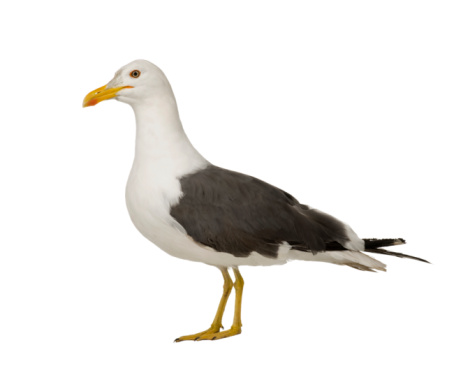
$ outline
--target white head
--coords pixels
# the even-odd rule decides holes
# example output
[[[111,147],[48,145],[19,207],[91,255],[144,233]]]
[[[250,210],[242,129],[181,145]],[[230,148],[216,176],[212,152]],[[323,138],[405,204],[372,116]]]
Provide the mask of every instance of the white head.
[[[112,80],[108,84],[90,92],[85,98],[83,102],[83,107],[93,106],[102,101],[114,98],[118,100],[133,105],[149,102],[158,97],[173,97],[173,93],[170,85],[164,73],[155,65],[145,60],[136,60],[119,69]]]

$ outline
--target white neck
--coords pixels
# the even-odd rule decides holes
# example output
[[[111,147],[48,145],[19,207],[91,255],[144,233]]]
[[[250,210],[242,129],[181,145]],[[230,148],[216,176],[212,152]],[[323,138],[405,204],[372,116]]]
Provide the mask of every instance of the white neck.
[[[183,175],[205,167],[208,163],[191,144],[184,131],[180,120],[177,105],[171,89],[170,92],[149,98],[149,102],[136,103],[132,105],[136,119],[136,142],[134,166],[138,168],[144,167],[153,169],[160,173],[170,174],[178,178]]]

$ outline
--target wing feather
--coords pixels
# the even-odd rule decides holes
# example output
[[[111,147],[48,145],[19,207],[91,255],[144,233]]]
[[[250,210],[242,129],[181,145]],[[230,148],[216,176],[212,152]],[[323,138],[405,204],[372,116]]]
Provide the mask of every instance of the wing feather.
[[[211,165],[204,169],[192,174],[184,176],[180,181],[183,194],[179,202],[171,208],[170,214],[185,228],[188,235],[198,242],[211,247],[218,251],[230,253],[236,256],[244,257],[255,251],[266,257],[276,257],[279,245],[286,241],[296,250],[317,252],[326,250],[326,244],[333,241],[343,243],[348,240],[345,224],[329,215],[299,203],[293,196],[265,182],[250,176]]]

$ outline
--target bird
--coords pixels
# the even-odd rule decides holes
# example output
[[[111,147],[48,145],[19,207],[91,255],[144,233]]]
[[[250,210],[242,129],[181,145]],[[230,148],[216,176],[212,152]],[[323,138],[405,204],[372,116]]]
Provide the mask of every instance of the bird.
[[[135,152],[133,163],[126,186],[126,203],[131,220],[140,233],[158,247],[172,256],[217,267],[222,273],[224,283],[222,295],[214,318],[210,327],[204,331],[179,337],[176,342],[188,341],[217,340],[238,335],[242,330],[241,311],[244,280],[239,270],[240,266],[257,266],[282,265],[291,260],[318,261],[348,266],[363,271],[386,271],[386,265],[365,252],[408,258],[429,263],[425,260],[406,254],[388,251],[382,247],[405,244],[402,238],[362,239],[344,222],[324,212],[300,202],[290,194],[257,178],[213,165],[198,152],[187,137],[181,122],[175,97],[171,85],[162,70],[152,63],[145,60],[136,60],[119,69],[107,84],[88,93],[83,100],[83,107],[93,106],[105,100],[113,99],[130,105],[135,115],[136,125]],[[232,290],[236,290],[233,321],[231,328],[224,330],[222,323],[225,308]],[[234,273],[235,281],[230,276],[230,270]]]

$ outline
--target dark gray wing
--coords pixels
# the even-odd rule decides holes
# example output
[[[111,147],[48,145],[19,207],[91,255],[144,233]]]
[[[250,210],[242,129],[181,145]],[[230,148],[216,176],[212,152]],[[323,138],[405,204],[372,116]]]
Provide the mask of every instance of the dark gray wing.
[[[331,216],[302,204],[289,194],[273,186],[253,177],[214,166],[210,166],[193,174],[183,176],[180,181],[183,195],[179,202],[171,208],[170,214],[180,223],[194,240],[222,252],[227,252],[239,257],[247,257],[253,250],[267,257],[276,257],[279,245],[285,241],[297,250],[317,252],[326,250],[326,244],[334,241],[343,243],[348,240],[344,224]]]

